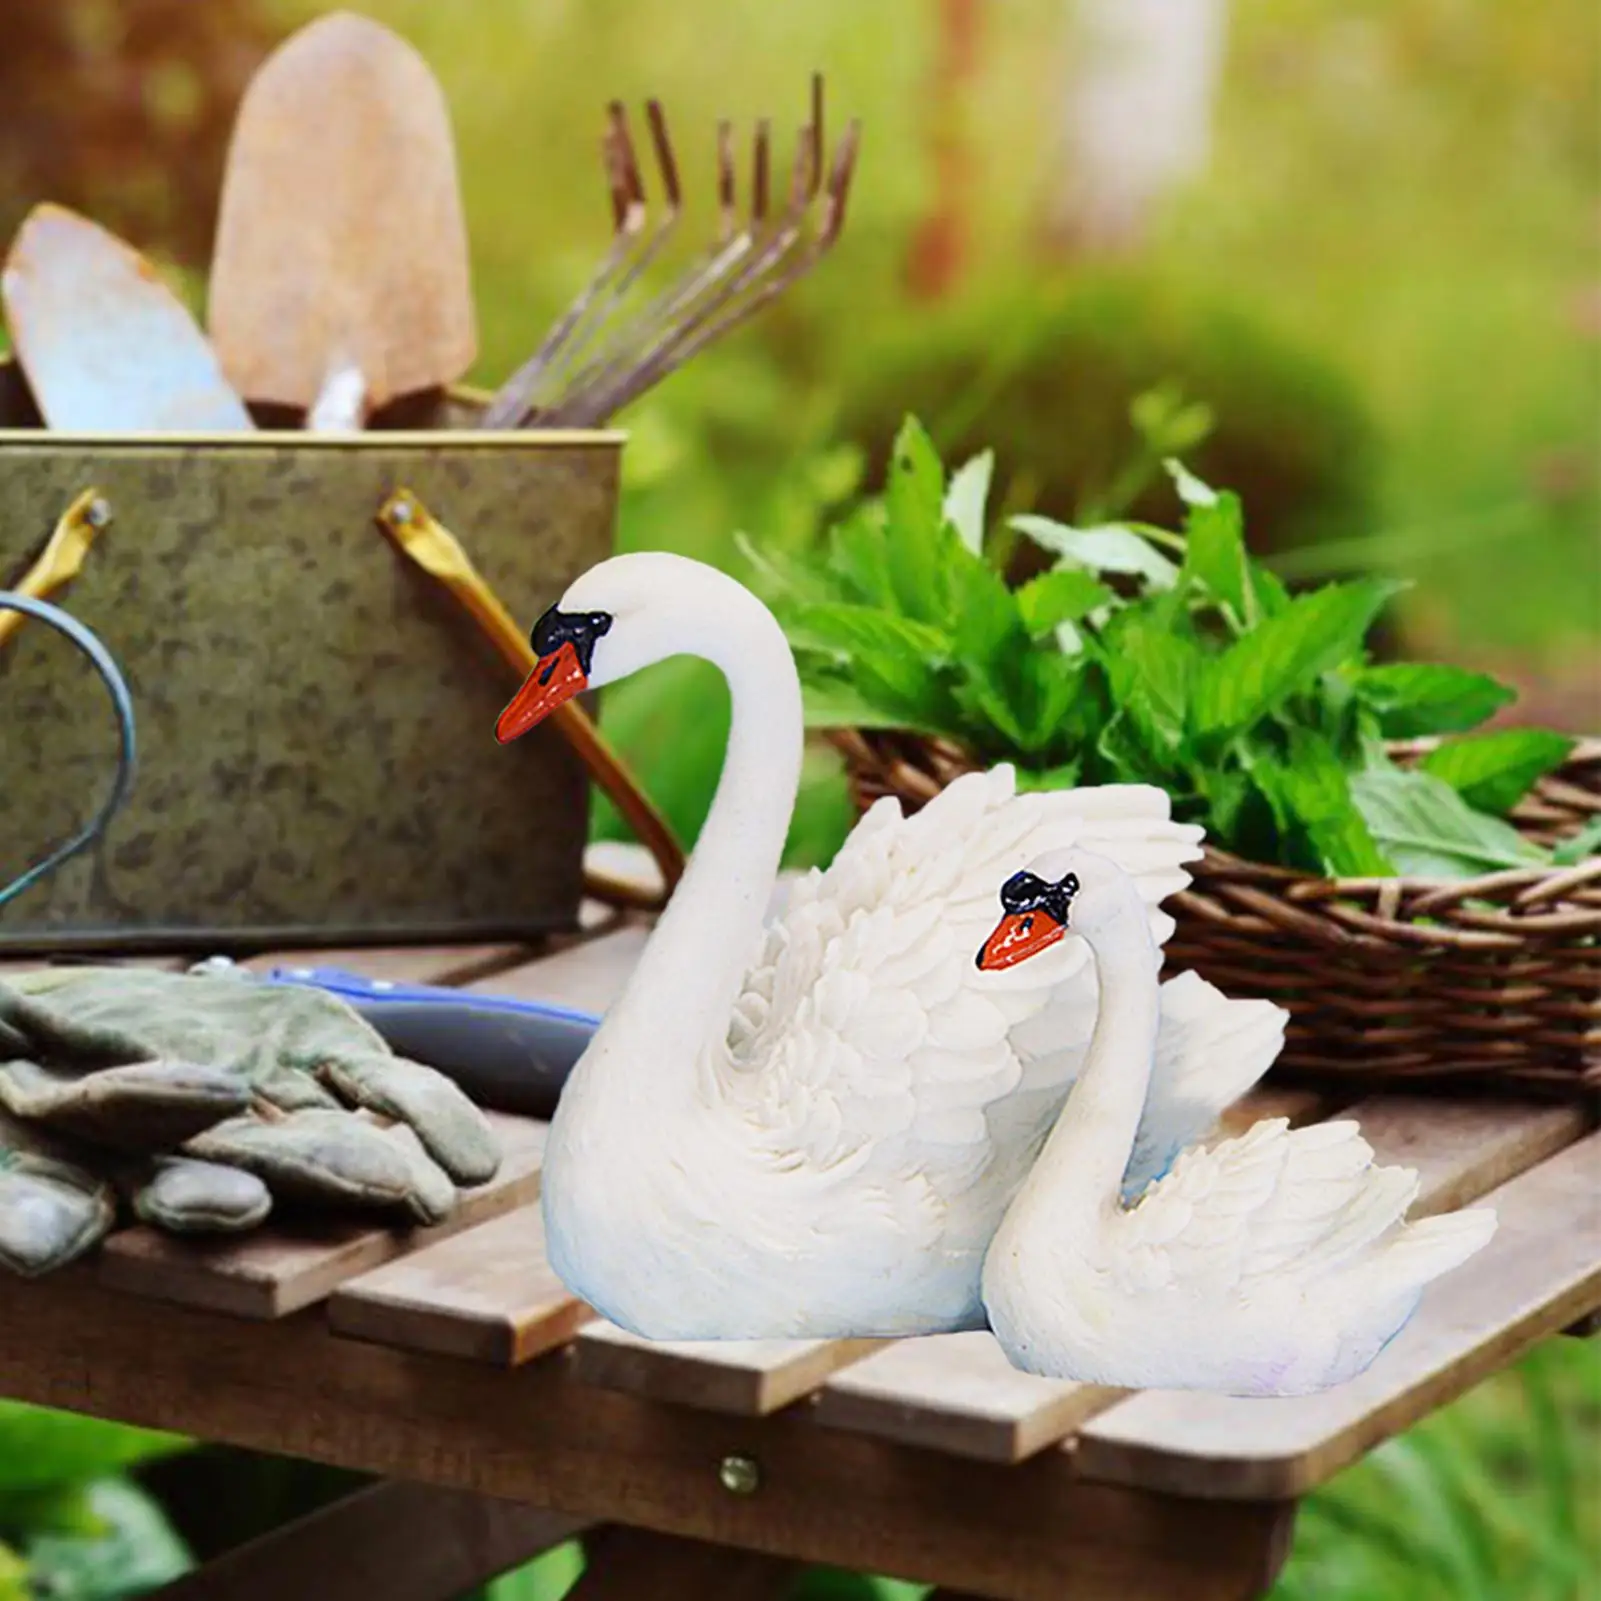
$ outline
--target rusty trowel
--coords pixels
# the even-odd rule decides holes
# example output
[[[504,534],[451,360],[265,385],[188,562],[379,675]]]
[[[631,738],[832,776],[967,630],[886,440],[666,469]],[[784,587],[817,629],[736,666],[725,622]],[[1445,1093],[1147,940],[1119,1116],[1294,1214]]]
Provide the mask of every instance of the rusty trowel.
[[[305,409],[308,427],[321,431],[361,428],[370,412],[397,396],[441,386],[461,377],[477,353],[467,242],[448,109],[433,73],[410,45],[371,19],[337,11],[317,19],[282,44],[253,78],[242,101],[229,149],[212,267],[208,321],[228,378],[247,399]]]
[[[195,322],[145,258],[106,230],[62,206],[42,203],[28,215],[16,237],[0,277],[0,296],[17,356],[47,426],[82,433],[241,431],[253,427],[249,413],[224,377],[216,355]]]

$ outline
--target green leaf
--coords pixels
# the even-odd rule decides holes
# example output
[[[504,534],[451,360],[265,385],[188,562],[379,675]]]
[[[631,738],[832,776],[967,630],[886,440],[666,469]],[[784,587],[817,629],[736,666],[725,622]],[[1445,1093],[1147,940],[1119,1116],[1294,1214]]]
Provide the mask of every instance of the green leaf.
[[[1282,579],[1271,568],[1248,558],[1248,567],[1252,590],[1256,597],[1263,616],[1271,617],[1279,615],[1289,606],[1292,597]]]
[[[1391,877],[1396,869],[1384,854],[1354,800],[1350,778],[1331,742],[1309,730],[1297,728],[1290,730],[1288,761],[1282,764],[1259,760],[1252,764],[1252,777],[1304,830],[1324,872],[1335,877]]]
[[[999,733],[1005,745],[1018,754],[1029,747],[1031,740],[1030,730],[1020,710],[1001,686],[989,673],[979,670],[973,672],[958,685],[954,693],[958,705],[979,724],[979,733],[990,729]]]
[[[1071,788],[1079,783],[1082,771],[1082,761],[1076,760],[1040,771],[1020,766],[1016,772],[1016,785],[1018,792],[1023,793]]]
[[[1429,772],[1375,766],[1353,775],[1350,781],[1353,796],[1379,846],[1402,874],[1430,878],[1459,878],[1544,862],[1548,856],[1505,822],[1473,810],[1453,788]]]
[[[946,572],[952,618],[954,656],[962,663],[986,670],[1002,670],[1003,659],[1025,655],[1030,649],[1016,596],[987,562],[955,542],[947,548]]]
[[[1562,866],[1576,865],[1594,855],[1601,854],[1601,815],[1598,815],[1576,833],[1563,840],[1553,851],[1552,858],[1554,864]]]
[[[881,505],[870,503],[860,506],[831,530],[828,564],[849,592],[860,602],[890,610],[900,610],[890,570],[884,512]]]
[[[1103,664],[1112,686],[1114,699],[1127,712],[1148,749],[1170,755],[1178,751],[1183,741],[1189,705],[1205,660],[1193,641],[1161,626],[1140,607],[1122,611],[1107,632],[1102,653]]]
[[[1405,738],[1463,731],[1477,726],[1515,698],[1515,691],[1487,675],[1451,666],[1405,663],[1367,667],[1356,679],[1356,692],[1378,715],[1380,730],[1388,738]]]
[[[851,662],[852,677],[862,694],[895,716],[902,725],[937,732],[948,732],[952,710],[949,697],[934,670],[927,664],[905,654],[864,651],[855,654]]]
[[[1319,676],[1356,656],[1374,619],[1399,586],[1385,579],[1360,579],[1294,597],[1280,614],[1267,618],[1207,663],[1199,678],[1192,708],[1192,727],[1201,736],[1227,735],[1245,730],[1282,706],[1291,696],[1311,686]]]
[[[1024,681],[1026,688],[1025,737],[1022,750],[1030,754],[1047,750],[1063,736],[1084,686],[1087,668],[1083,661],[1066,658],[1053,652],[1033,651],[1024,658]]]
[[[0,1601],[31,1601],[35,1593],[28,1582],[28,1566],[6,1542],[0,1541]]]
[[[954,529],[965,547],[976,555],[982,554],[985,535],[985,510],[993,475],[994,451],[986,450],[963,464],[952,477],[944,498],[943,517]]]
[[[1016,593],[1016,605],[1029,636],[1039,638],[1054,631],[1060,624],[1074,622],[1115,599],[1112,590],[1081,569],[1062,567],[1041,575],[1021,587]]]
[[[891,586],[901,611],[908,617],[928,622],[938,620],[945,610],[943,545],[946,536],[944,510],[944,469],[930,437],[914,417],[907,417],[895,441],[884,500],[886,557]]]
[[[910,723],[904,711],[879,704],[868,697],[859,686],[847,679],[832,675],[826,677],[820,676],[808,677],[803,684],[803,701],[805,726],[810,729],[860,728],[871,729],[898,729],[913,728],[921,732],[940,732],[937,728]]]
[[[60,1601],[112,1601],[143,1594],[176,1579],[193,1568],[193,1558],[153,1497],[130,1481],[115,1478],[98,1481],[87,1488],[87,1499],[96,1524],[92,1533],[41,1535],[26,1546],[31,1581],[36,1593]]]
[[[135,1463],[189,1449],[189,1442],[178,1437],[8,1400],[0,1400],[0,1493],[53,1488],[104,1474]]]
[[[1117,710],[1105,724],[1096,739],[1095,746],[1098,755],[1109,769],[1109,782],[1151,782],[1160,775],[1154,762],[1125,710]]]
[[[1141,576],[1154,588],[1171,588],[1178,576],[1178,567],[1145,538],[1127,526],[1115,524],[1079,529],[1033,514],[1021,514],[1011,518],[1008,525],[1072,565],[1100,572]]]
[[[836,653],[847,658],[860,650],[904,655],[919,663],[926,659],[944,659],[950,653],[951,641],[940,629],[869,606],[834,602],[803,602],[792,607],[784,628],[793,646]]]
[[[1173,456],[1163,461],[1163,466],[1172,480],[1179,499],[1188,507],[1209,507],[1215,505],[1219,497],[1218,493],[1186,468],[1184,464]]]
[[[1172,456],[1195,447],[1211,432],[1215,421],[1212,409],[1203,402],[1186,400],[1178,386],[1170,382],[1158,385],[1137,395],[1130,404],[1129,417],[1148,454],[1155,457]]]
[[[1192,505],[1185,523],[1187,550],[1183,566],[1183,575],[1197,581],[1241,623],[1254,623],[1257,608],[1251,584],[1243,532],[1243,515],[1238,497],[1230,492],[1214,495],[1211,501]]]
[[[1575,740],[1546,730],[1509,729],[1448,741],[1429,753],[1422,762],[1424,770],[1453,787],[1469,805],[1481,811],[1500,814],[1510,810],[1538,780],[1562,764],[1574,748]]]
[[[829,574],[784,552],[761,548],[742,530],[734,535],[734,544],[753,570],[754,584],[771,604],[778,605],[789,598],[825,600],[838,598]]]

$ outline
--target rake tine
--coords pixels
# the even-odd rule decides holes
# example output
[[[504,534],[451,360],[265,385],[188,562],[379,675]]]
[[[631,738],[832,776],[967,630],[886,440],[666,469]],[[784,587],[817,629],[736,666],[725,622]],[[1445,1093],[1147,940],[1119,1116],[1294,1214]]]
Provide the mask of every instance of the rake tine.
[[[517,427],[527,418],[540,384],[558,357],[570,354],[569,343],[600,297],[622,276],[625,288],[663,245],[681,212],[678,172],[660,105],[649,101],[647,114],[667,202],[666,214],[652,237],[636,254],[644,259],[629,272],[624,271],[648,225],[649,209],[624,106],[615,100],[608,108],[608,128],[602,139],[602,160],[614,217],[614,237],[593,277],[548,332],[538,349],[502,386],[480,420],[484,428]]]
[[[614,101],[608,108],[608,127],[601,140],[602,161],[612,199],[614,219],[614,235],[635,234],[642,229],[644,221],[644,199],[643,186],[628,129],[624,108]]]
[[[736,234],[737,196],[736,166],[732,145],[732,123],[727,119],[719,119],[716,131],[716,155],[718,174],[718,223],[717,246],[726,246]]]
[[[764,118],[757,122],[753,170],[751,215],[753,222],[759,226],[766,221],[769,203],[770,171],[770,144],[771,128],[770,119]]]
[[[826,148],[824,126],[824,86],[822,73],[814,71],[811,81],[811,96],[812,100],[810,126],[812,141],[812,179],[811,194],[815,197],[823,181]]]
[[[599,392],[640,359],[641,344],[647,349],[710,289],[729,276],[753,247],[755,236],[751,221],[736,231],[732,230],[737,211],[735,165],[732,157],[730,124],[719,122],[717,138],[719,202],[719,237],[713,245],[629,319],[614,325],[601,347],[569,382],[552,414],[565,413],[583,394]],[[758,167],[763,158],[758,147]]]
[[[569,340],[563,352],[563,372],[557,380],[563,390],[582,358],[583,348],[605,333],[611,315],[667,243],[682,214],[682,199],[678,168],[664,111],[658,100],[647,101],[646,114],[666,202],[663,218],[655,231],[608,286],[603,300],[593,295],[582,333]],[[627,146],[632,161],[631,140]],[[626,138],[626,122],[622,127]],[[634,170],[637,183],[637,165]]]
[[[814,183],[810,130],[804,128],[797,144],[788,205],[779,226],[759,252],[742,270],[738,265],[750,250],[767,209],[769,128],[759,124],[755,147],[756,187],[760,188],[759,208],[753,203],[753,217],[724,253],[710,255],[702,269],[688,273],[608,342],[611,360],[589,364],[565,394],[557,409],[562,417],[591,413],[594,403],[630,382],[630,374],[652,363],[663,350],[703,322],[773,264],[798,238]]]
[[[811,128],[806,128],[797,143],[788,203],[778,225],[755,256],[740,270],[711,286],[703,304],[677,321],[664,319],[652,332],[652,337],[630,367],[618,370],[616,364],[584,393],[572,395],[562,406],[563,417],[585,417],[605,414],[622,403],[615,397],[640,393],[643,382],[654,382],[687,357],[679,351],[693,340],[696,351],[710,341],[695,339],[696,330],[710,322],[788,254],[799,240],[816,183]],[[735,325],[725,319],[718,329]]]
[[[735,306],[724,296],[722,316],[710,315],[698,323],[682,328],[666,346],[644,362],[617,387],[599,399],[599,405],[582,408],[568,420],[581,425],[614,414],[715,341],[729,334],[810,270],[835,244],[844,226],[848,197],[860,143],[860,123],[853,119],[838,147],[825,191],[821,225],[807,246],[793,256],[786,266]]]

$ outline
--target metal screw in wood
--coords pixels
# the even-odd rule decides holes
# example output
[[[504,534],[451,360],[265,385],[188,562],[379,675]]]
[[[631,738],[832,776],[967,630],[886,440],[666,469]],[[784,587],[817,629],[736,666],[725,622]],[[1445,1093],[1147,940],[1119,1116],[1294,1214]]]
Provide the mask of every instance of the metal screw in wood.
[[[726,1490],[735,1495],[752,1495],[760,1488],[761,1474],[759,1465],[754,1458],[741,1454],[731,1454],[724,1457],[719,1465],[718,1473],[719,1481]]]

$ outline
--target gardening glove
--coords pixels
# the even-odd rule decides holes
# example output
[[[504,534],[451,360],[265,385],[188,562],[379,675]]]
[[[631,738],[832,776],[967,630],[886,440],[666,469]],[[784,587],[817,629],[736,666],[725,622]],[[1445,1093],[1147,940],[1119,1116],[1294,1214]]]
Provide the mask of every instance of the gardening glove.
[[[126,1198],[139,1218],[173,1232],[238,1232],[258,1225],[270,1211],[272,1197],[261,1180],[251,1173],[183,1157],[129,1158],[72,1144],[0,1112],[0,1266],[30,1278],[64,1265],[97,1245],[116,1223],[118,1194]]]
[[[255,1173],[278,1198],[361,1207],[404,1208],[417,1222],[440,1222],[455,1205],[456,1186],[484,1183],[497,1171],[500,1153],[484,1114],[444,1074],[392,1054],[383,1038],[341,1000],[311,987],[268,984],[241,972],[175,974],[131,968],[62,967],[13,977],[0,987],[0,1059],[0,1104],[16,1115],[115,1150],[172,1151],[172,1131],[180,1129],[178,1155]],[[184,1116],[198,1126],[181,1130]]]
[[[71,1160],[59,1145],[0,1112],[0,1266],[30,1277],[61,1265],[92,1247],[111,1229],[117,1212],[111,1184]]]

